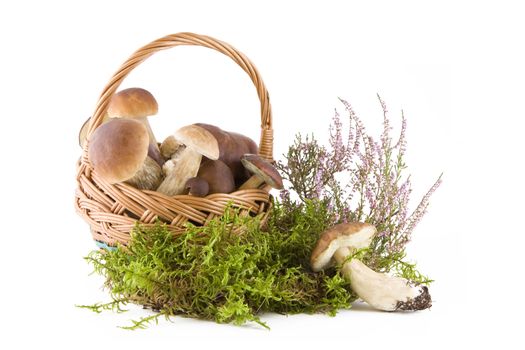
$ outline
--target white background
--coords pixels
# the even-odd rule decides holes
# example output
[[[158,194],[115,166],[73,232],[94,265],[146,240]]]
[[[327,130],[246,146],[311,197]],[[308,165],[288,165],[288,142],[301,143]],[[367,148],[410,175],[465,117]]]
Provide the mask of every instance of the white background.
[[[497,346],[501,348],[523,348],[521,336],[523,303],[523,175],[520,166],[523,161],[524,93],[523,10],[511,2],[338,1],[264,1],[152,1],[94,2],[21,1],[0,3],[1,183],[2,222],[0,348],[13,349],[27,346],[125,349],[165,347],[264,348],[281,346],[292,347],[441,348],[445,346]],[[76,135],[84,119],[92,113],[100,91],[120,64],[135,50],[156,38],[185,30],[214,36],[237,47],[256,64],[270,93],[273,108],[276,159],[286,150],[296,132],[314,133],[323,140],[339,96],[348,100],[373,134],[378,135],[382,114],[375,94],[379,92],[388,105],[392,121],[398,129],[401,108],[408,119],[408,147],[407,162],[414,186],[413,205],[443,170],[445,181],[431,202],[430,211],[417,228],[408,249],[410,259],[417,262],[422,271],[437,280],[431,287],[434,304],[431,310],[415,313],[386,313],[373,311],[361,304],[332,318],[324,315],[262,316],[273,330],[267,331],[252,325],[238,327],[180,318],[135,333],[116,328],[149,313],[133,306],[128,314],[117,315],[109,312],[99,315],[73,306],[109,300],[99,276],[88,276],[92,269],[81,258],[94,248],[87,225],[74,213],[75,163],[80,154]],[[129,76],[122,87],[139,86],[149,89],[159,100],[160,112],[151,124],[161,139],[185,123],[205,121],[258,138],[258,103],[255,90],[243,71],[222,55],[202,48],[179,47],[152,57]]]

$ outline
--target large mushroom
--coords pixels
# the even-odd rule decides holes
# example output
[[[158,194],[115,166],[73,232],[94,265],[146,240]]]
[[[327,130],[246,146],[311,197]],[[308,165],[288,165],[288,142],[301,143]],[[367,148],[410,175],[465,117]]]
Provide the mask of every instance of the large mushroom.
[[[376,309],[387,311],[406,310],[421,310],[431,307],[431,298],[427,287],[410,281],[404,278],[391,276],[373,271],[357,258],[348,259],[356,250],[369,247],[377,229],[372,225],[365,223],[345,223],[334,226],[322,233],[311,255],[311,266],[314,271],[320,271],[330,266],[334,261],[341,265],[341,274],[350,282],[352,290],[363,300]]]
[[[239,186],[243,183],[250,177],[250,173],[245,169],[241,162],[241,157],[245,154],[258,154],[258,146],[253,140],[246,136],[238,133],[225,131],[216,126],[202,123],[196,123],[195,125],[205,129],[215,137],[219,146],[219,159],[225,163],[232,171],[236,185]]]
[[[184,192],[186,184],[189,179],[197,176],[203,156],[216,161],[219,157],[219,147],[216,138],[206,130],[200,127],[193,125],[188,125],[177,130],[174,135],[176,140],[185,146],[181,151],[177,152],[177,156],[166,162],[163,169],[166,177],[157,189],[157,191],[170,196],[181,194]]]
[[[160,167],[153,159],[148,156],[149,137],[146,127],[141,123],[137,121],[126,119],[112,120],[98,127],[92,135],[88,147],[88,158],[97,174],[110,183],[125,182],[139,189],[144,189],[148,190],[155,189],[159,184],[162,178],[162,171]]]
[[[276,189],[283,189],[283,184],[282,177],[273,165],[259,156],[254,154],[246,154],[240,159],[245,168],[253,174],[245,183],[240,186],[239,190],[250,189],[255,189],[260,187],[261,185],[266,184]]]

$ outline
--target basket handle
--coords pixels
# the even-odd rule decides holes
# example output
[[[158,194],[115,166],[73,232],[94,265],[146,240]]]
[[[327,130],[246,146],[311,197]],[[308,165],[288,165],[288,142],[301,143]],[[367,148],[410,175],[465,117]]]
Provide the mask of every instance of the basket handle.
[[[152,42],[136,51],[120,68],[113,76],[102,92],[93,115],[90,119],[87,134],[88,138],[93,132],[102,122],[108,107],[109,101],[127,75],[136,67],[145,60],[156,52],[166,49],[181,45],[190,45],[201,46],[213,49],[229,57],[235,62],[248,74],[256,88],[261,105],[261,136],[259,146],[259,154],[264,158],[273,162],[273,134],[271,108],[267,90],[257,70],[250,60],[240,52],[228,44],[208,36],[191,33],[178,33],[163,37]]]

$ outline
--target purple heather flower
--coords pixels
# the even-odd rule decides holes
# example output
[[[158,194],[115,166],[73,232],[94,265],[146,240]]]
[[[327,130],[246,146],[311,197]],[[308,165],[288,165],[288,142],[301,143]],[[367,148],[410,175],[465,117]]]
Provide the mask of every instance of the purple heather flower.
[[[279,196],[281,200],[281,202],[285,203],[289,203],[290,201],[290,192],[286,189],[284,189],[279,192]]]
[[[331,220],[344,222],[363,219],[376,225],[381,231],[378,237],[388,253],[401,252],[409,240],[411,233],[426,212],[430,197],[441,183],[441,176],[423,198],[414,212],[408,216],[408,204],[411,191],[410,177],[403,179],[404,166],[402,159],[406,149],[406,120],[402,111],[402,122],[399,140],[392,147],[391,126],[386,105],[378,94],[383,114],[383,130],[377,141],[367,133],[363,123],[346,100],[340,99],[348,115],[348,133],[343,135],[343,125],[339,111],[335,110],[329,129],[329,144],[327,148],[318,144],[314,138],[299,139],[297,143],[291,147],[286,166],[281,166],[287,174],[302,175],[286,179],[292,183],[292,187],[301,191],[300,198],[323,199],[328,201],[328,210],[332,212]],[[290,201],[289,192],[281,192],[281,200]],[[304,169],[308,170],[304,173],[299,173]]]
[[[323,186],[325,170],[324,168],[325,156],[324,152],[322,152],[317,156],[319,157],[318,164],[319,162],[314,178],[314,189],[313,198],[321,198],[321,197],[323,190]]]
[[[329,129],[330,133],[330,144],[333,150],[333,157],[336,159],[344,159],[346,151],[344,144],[343,146],[342,131],[342,125],[339,114],[336,110]]]
[[[387,149],[390,145],[391,140],[389,135],[392,128],[390,125],[390,122],[388,118],[388,111],[386,105],[379,95],[379,93],[377,96],[380,102],[383,112],[383,132],[381,136],[381,142],[383,149]]]
[[[404,155],[406,151],[406,131],[407,123],[403,110],[401,113],[402,119],[402,123],[400,135],[399,139],[394,148],[399,150],[399,155]]]

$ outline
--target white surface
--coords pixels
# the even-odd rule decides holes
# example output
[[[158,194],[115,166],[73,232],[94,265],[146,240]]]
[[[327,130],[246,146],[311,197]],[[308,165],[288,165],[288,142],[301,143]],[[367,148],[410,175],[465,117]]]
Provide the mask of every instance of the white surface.
[[[524,69],[522,9],[507,2],[383,2],[253,2],[126,1],[119,4],[21,1],[0,3],[0,93],[2,104],[2,221],[3,243],[0,297],[2,301],[0,349],[68,345],[77,348],[152,348],[163,346],[199,348],[201,344],[222,348],[317,347],[336,343],[349,348],[441,348],[445,346],[497,345],[508,349],[522,347],[520,322],[513,319],[521,314],[523,230],[523,127]],[[429,311],[397,314],[374,312],[359,304],[333,318],[321,315],[263,316],[273,330],[269,332],[250,325],[239,327],[178,318],[143,331],[129,332],[116,327],[145,314],[141,309],[125,314],[93,314],[73,306],[108,300],[98,276],[88,276],[91,269],[82,259],[94,246],[85,223],[74,213],[75,163],[80,153],[77,143],[78,128],[92,112],[101,89],[121,63],[137,48],[165,34],[188,31],[212,35],[232,44],[255,62],[270,92],[275,122],[275,156],[283,153],[296,132],[314,132],[322,139],[339,96],[350,101],[369,129],[380,128],[381,112],[375,94],[379,92],[389,107],[394,125],[399,126],[399,111],[403,108],[408,121],[408,163],[414,186],[414,202],[444,170],[444,183],[432,200],[429,213],[415,231],[407,252],[424,272],[437,281],[430,287],[435,306]],[[152,91],[160,102],[160,113],[152,125],[161,138],[182,124],[199,121],[210,122],[258,138],[258,104],[255,91],[245,73],[226,58],[209,50],[185,47],[164,52],[151,58],[129,77],[123,86],[139,85]]]

